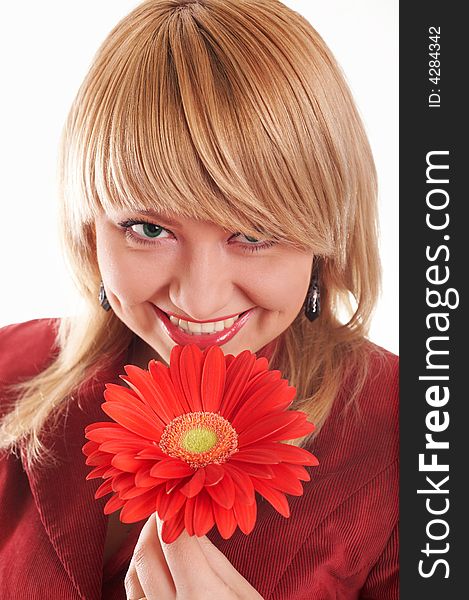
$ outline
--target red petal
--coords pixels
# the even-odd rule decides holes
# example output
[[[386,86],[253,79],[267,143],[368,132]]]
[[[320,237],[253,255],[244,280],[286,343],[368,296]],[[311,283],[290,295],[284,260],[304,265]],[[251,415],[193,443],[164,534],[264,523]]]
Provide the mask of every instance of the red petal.
[[[204,485],[205,479],[205,472],[203,468],[197,469],[192,477],[184,486],[180,488],[180,492],[184,494],[185,496],[190,497],[196,496],[202,489]]]
[[[226,509],[221,506],[218,503],[214,502],[212,504],[212,508],[217,527],[219,531],[221,536],[225,539],[229,539],[234,532],[237,526],[237,522],[234,516],[233,509]]]
[[[170,377],[176,394],[179,400],[179,403],[184,407],[182,413],[191,412],[192,408],[186,398],[185,395],[181,380],[180,367],[180,360],[183,347],[182,345],[176,345],[171,350],[169,367]]]
[[[104,496],[113,491],[112,486],[112,482],[109,478],[101,484],[95,493],[95,499],[98,499]]]
[[[255,500],[255,491],[250,477],[231,463],[230,463],[225,466],[225,468],[230,474],[235,485],[236,498],[242,503],[247,504],[252,504]]]
[[[161,461],[153,466],[150,472],[152,476],[162,478],[177,478],[191,476],[194,474],[194,469],[184,462],[178,459],[169,458]]]
[[[160,440],[163,429],[157,422],[154,413],[143,405],[139,408],[133,406],[129,406],[115,402],[110,403],[106,402],[101,405],[104,412],[124,427],[131,431],[148,439],[156,441]]]
[[[194,517],[195,498],[188,498],[186,501],[184,511],[184,526],[186,530],[189,535],[194,535],[193,521]]]
[[[232,479],[229,473],[225,471],[223,479],[218,484],[211,486],[205,488],[213,500],[225,508],[228,509],[232,508],[235,497],[235,487]]]
[[[267,438],[270,441],[281,441],[283,440],[288,441],[297,439],[311,433],[315,430],[314,424],[306,421],[307,416],[301,413],[298,417],[296,422],[284,430],[280,430]]]
[[[125,503],[125,501],[121,500],[116,493],[115,495],[110,498],[104,507],[104,514],[108,515],[123,507]]]
[[[282,381],[281,372],[278,370],[263,370],[256,372],[254,367],[249,383],[246,388],[245,393],[250,395],[256,393],[260,389],[266,385],[276,381],[277,382]]]
[[[142,466],[142,462],[135,459],[134,455],[126,453],[119,453],[114,456],[111,461],[112,466],[116,468],[126,472],[135,473],[139,471]]]
[[[131,473],[122,473],[112,478],[111,477],[112,483],[112,488],[114,491],[119,493],[119,497],[124,492],[134,487],[135,481],[135,476]]]
[[[166,494],[170,494],[181,488],[185,483],[186,479],[181,479],[168,479],[166,482],[165,486],[165,490]]]
[[[129,489],[119,494],[120,498],[127,501],[141,496],[149,492],[150,490],[156,493],[157,483],[152,488],[148,488],[137,487],[134,485]]]
[[[240,433],[248,428],[255,422],[259,422],[266,418],[267,416],[275,414],[281,414],[285,412],[292,403],[292,396],[296,395],[296,392],[295,388],[287,388],[295,390],[295,392],[286,399],[274,400],[272,397],[272,403],[269,405],[269,401],[265,401],[259,405],[247,407],[246,412],[243,412],[239,418],[232,422],[232,424],[236,431]]]
[[[277,385],[281,380],[281,373],[279,370],[263,371],[254,375],[254,369],[252,375],[251,373],[251,378],[243,394],[243,401],[252,395],[253,395],[266,386],[274,382],[277,382]]]
[[[268,415],[286,410],[291,404],[296,394],[296,388],[288,385],[284,380],[271,382],[244,400],[242,405],[232,421],[232,425],[239,433],[247,428],[255,421],[259,421]]]
[[[201,397],[203,409],[202,410],[210,412],[216,412],[219,410],[223,395],[225,384],[226,374],[225,358],[222,349],[215,345],[209,347],[205,354],[205,359],[203,367],[201,383]]]
[[[171,407],[158,385],[149,372],[142,369],[134,365],[127,365],[124,367],[128,377],[119,376],[125,381],[140,395],[144,403],[149,405],[165,426],[176,416]]]
[[[184,516],[185,512],[182,508],[174,517],[168,520],[163,522],[161,531],[162,539],[167,544],[171,543],[177,539],[184,529]]]
[[[251,374],[251,378],[253,378],[258,374],[267,371],[269,366],[269,362],[266,357],[260,357],[256,359],[256,361],[253,370]]]
[[[272,464],[279,463],[280,461],[273,452],[266,450],[258,449],[254,444],[251,448],[239,450],[235,455],[237,461],[246,462],[250,462],[264,464]]]
[[[306,468],[300,465],[296,464],[289,464],[288,466],[299,480],[304,481],[310,481],[311,479],[310,475],[306,469]]]
[[[280,478],[274,478],[271,480],[269,480],[269,484],[275,489],[287,494],[294,496],[302,496],[304,491],[300,481],[296,480],[297,481],[286,482],[283,478],[279,477]]]
[[[269,485],[284,492],[292,495],[299,496],[303,494],[303,488],[301,483],[291,469],[289,465],[285,464],[272,465],[275,477],[269,480]]]
[[[141,496],[130,500],[127,500],[120,514],[120,520],[124,523],[132,523],[140,521],[149,517],[156,509],[156,494],[155,490],[150,490]]]
[[[104,397],[107,402],[112,402],[116,401],[125,404],[129,402],[131,403],[134,402],[142,403],[137,393],[136,394],[133,390],[118,384],[112,383],[107,383],[105,386]]]
[[[201,397],[201,384],[203,361],[203,352],[194,344],[189,344],[184,346],[180,356],[180,380],[187,401],[191,407],[191,412],[203,411],[203,407]]]
[[[252,447],[256,449],[260,449],[272,452],[281,462],[285,462],[302,465],[318,466],[319,462],[318,459],[306,449],[288,444],[279,442],[267,441],[263,441],[258,444],[253,444]],[[251,448],[251,445],[245,449]]]
[[[146,443],[145,439],[129,431],[117,423],[109,422],[103,426],[87,432],[85,437],[98,443],[101,444],[111,440],[118,440],[127,441],[140,440],[141,443]]]
[[[101,466],[94,469],[86,476],[86,480],[89,480],[101,477],[104,477],[109,468],[108,465],[104,465],[106,466]]]
[[[166,423],[160,415],[152,410],[150,404],[142,394],[138,397],[132,392],[133,391],[116,384],[107,384],[107,388],[104,393],[106,404],[113,405],[115,404],[135,409],[139,414],[143,413],[149,417],[151,421],[155,421],[162,428],[166,427]],[[136,387],[128,377],[122,375],[118,376],[125,381],[135,389],[138,391]]]
[[[177,491],[170,494],[164,492],[158,495],[157,502],[157,511],[161,519],[165,521],[170,519],[184,506],[187,499],[184,495]]]
[[[99,449],[88,456],[86,460],[86,464],[90,466],[99,466],[108,465],[109,467],[110,462],[109,458],[112,458],[112,455],[104,453],[102,453]]]
[[[257,503],[255,502],[249,505],[244,504],[240,502],[235,501],[233,508],[234,515],[240,528],[243,533],[248,534],[252,531],[255,525],[257,514]]]
[[[153,444],[150,446],[140,451],[137,456],[140,459],[159,460],[168,458],[168,455],[161,450],[158,446]]]
[[[220,482],[223,478],[224,474],[224,468],[217,464],[213,463],[204,466],[205,473],[205,481],[204,486],[211,486],[215,485]]]
[[[121,452],[125,452],[129,453],[131,450],[134,455],[139,451],[145,446],[152,444],[148,440],[144,440],[141,438],[137,438],[135,435],[133,441],[127,440],[122,440],[116,439],[107,441],[102,443],[99,447],[101,451],[116,454]]]
[[[108,428],[106,427],[118,429],[121,427],[118,424],[110,422],[95,422],[90,424],[85,427],[85,433],[88,438],[88,434],[96,430],[100,431],[103,428]],[[89,439],[94,439],[91,437],[89,437]],[[103,440],[96,440],[99,441],[105,441]]]
[[[171,408],[173,414],[177,416],[186,412],[185,405],[178,396],[170,376],[170,371],[164,364],[159,361],[152,360],[149,364],[149,371],[156,384],[161,391],[162,395],[165,399],[165,401]]]
[[[279,513],[286,517],[290,517],[290,511],[289,507],[288,502],[284,494],[276,489],[272,489],[269,485],[260,480],[253,478],[252,482],[256,491],[260,493]]]
[[[122,475],[122,472],[118,469],[112,466],[111,466],[104,472],[103,476],[104,478],[113,477],[120,475]]]
[[[261,422],[257,421],[250,427],[239,433],[238,440],[238,446],[241,447],[251,444],[258,440],[268,439],[272,440],[276,435],[280,435],[280,439],[294,439],[290,432],[295,431],[297,422],[300,414],[296,411],[287,411],[283,413],[278,413],[265,417]],[[304,413],[299,413],[304,416]]]
[[[135,485],[138,487],[151,487],[156,484],[165,483],[166,479],[164,478],[156,478],[151,476],[150,472],[153,465],[140,469],[135,475]]]
[[[233,465],[241,471],[251,476],[254,476],[265,479],[269,479],[273,477],[273,472],[269,465],[259,465],[254,463],[237,462],[233,457],[230,461],[230,465]]]
[[[225,392],[220,411],[223,416],[230,422],[240,401],[240,399],[249,381],[256,359],[255,355],[248,350],[245,350],[238,354],[227,369],[226,374]]]
[[[89,456],[95,452],[99,449],[99,444],[98,444],[94,441],[88,441],[83,445],[82,449],[82,453],[87,456]]]
[[[209,496],[204,491],[195,497],[195,504],[193,522],[195,536],[196,535],[200,537],[206,534],[214,525],[214,519],[212,507],[212,503]]]

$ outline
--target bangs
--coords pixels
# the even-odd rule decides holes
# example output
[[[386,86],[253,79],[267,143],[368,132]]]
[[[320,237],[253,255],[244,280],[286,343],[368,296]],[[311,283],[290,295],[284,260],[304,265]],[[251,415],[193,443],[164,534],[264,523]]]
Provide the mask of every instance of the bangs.
[[[339,251],[351,197],[354,192],[343,188],[343,181],[349,181],[330,158],[330,144],[320,127],[312,91],[293,69],[295,48],[290,52],[285,30],[271,36],[264,21],[255,22],[232,3],[216,4],[218,11],[211,11],[196,2],[174,10],[175,3],[147,2],[123,20],[108,37],[79,93],[71,119],[71,134],[67,140],[69,160],[73,162],[81,186],[80,201],[72,204],[76,224],[90,222],[101,212],[113,209],[152,210],[189,218],[211,221],[226,229],[254,236],[261,234],[301,248],[312,249],[316,255],[333,255]],[[279,30],[282,24],[278,21],[267,26]]]

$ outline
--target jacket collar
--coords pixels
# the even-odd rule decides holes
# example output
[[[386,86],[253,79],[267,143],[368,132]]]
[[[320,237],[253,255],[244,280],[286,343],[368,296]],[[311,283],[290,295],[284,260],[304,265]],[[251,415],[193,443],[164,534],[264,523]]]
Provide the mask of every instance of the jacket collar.
[[[59,558],[80,596],[89,600],[101,599],[104,545],[107,531],[108,516],[104,515],[103,509],[108,497],[95,500],[94,495],[102,479],[85,480],[92,468],[85,464],[86,457],[81,452],[85,442],[84,429],[91,422],[111,420],[101,409],[106,382],[117,381],[128,352],[122,352],[110,367],[102,370],[82,386],[77,394],[72,397],[60,418],[60,423],[54,431],[42,434],[41,439],[45,446],[53,450],[54,455],[60,460],[59,464],[34,466],[30,468],[23,463],[37,509],[48,536]]]

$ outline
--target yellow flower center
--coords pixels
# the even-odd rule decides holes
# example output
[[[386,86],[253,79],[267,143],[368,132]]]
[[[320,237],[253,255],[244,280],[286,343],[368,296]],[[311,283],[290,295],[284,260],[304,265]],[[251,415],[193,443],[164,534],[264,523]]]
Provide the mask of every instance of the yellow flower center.
[[[160,448],[171,457],[182,459],[195,469],[212,463],[221,464],[227,461],[232,454],[237,451],[237,434],[235,430],[227,420],[219,414],[211,412],[194,412],[181,415],[172,420],[164,429],[159,444]]]
[[[190,452],[197,453],[205,452],[214,446],[218,440],[216,433],[210,429],[204,428],[197,428],[188,431],[184,434],[181,440],[181,444],[183,448]]]

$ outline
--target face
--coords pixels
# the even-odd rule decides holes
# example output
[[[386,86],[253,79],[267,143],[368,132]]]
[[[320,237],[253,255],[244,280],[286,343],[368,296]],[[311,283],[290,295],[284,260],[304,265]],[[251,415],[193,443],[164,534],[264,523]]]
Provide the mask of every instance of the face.
[[[171,350],[176,344],[195,343],[202,349],[212,344],[218,344],[225,354],[237,354],[246,349],[256,352],[277,338],[293,321],[303,306],[310,279],[313,260],[312,252],[299,250],[285,244],[228,231],[211,222],[153,213],[134,213],[118,210],[111,213],[102,213],[96,221],[97,254],[100,271],[108,299],[116,315],[140,338],[144,365],[157,354],[168,364]]]

